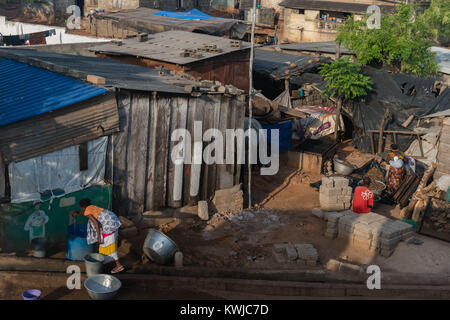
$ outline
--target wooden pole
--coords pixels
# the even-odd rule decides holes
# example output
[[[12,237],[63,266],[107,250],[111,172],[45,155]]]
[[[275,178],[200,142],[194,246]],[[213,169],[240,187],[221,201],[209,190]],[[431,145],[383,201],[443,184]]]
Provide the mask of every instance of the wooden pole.
[[[251,48],[250,52],[249,73],[249,105],[248,138],[249,143],[248,146],[248,208],[251,208],[252,204],[251,181],[252,176],[251,163],[251,152],[252,136],[251,132],[252,126],[252,111],[253,89],[253,78],[252,80],[253,72],[254,48],[254,38],[256,18],[256,0],[253,0],[252,24],[251,33]]]
[[[379,138],[378,145],[377,154],[381,154],[382,153],[383,141],[384,127],[387,120],[390,116],[390,112],[388,108],[386,108],[385,113],[381,122],[379,130]]]
[[[342,103],[342,99],[340,98],[337,99],[336,117],[335,127],[334,138],[336,141],[338,138],[338,133],[340,126],[340,118]]]

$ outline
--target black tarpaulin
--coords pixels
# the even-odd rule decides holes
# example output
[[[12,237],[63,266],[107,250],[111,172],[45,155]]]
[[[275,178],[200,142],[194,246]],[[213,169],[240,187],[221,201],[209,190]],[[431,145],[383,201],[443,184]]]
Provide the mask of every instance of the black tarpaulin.
[[[447,88],[438,95],[432,90],[436,79],[432,78],[425,79],[403,74],[399,74],[389,73],[385,71],[367,67],[363,72],[371,77],[373,84],[373,91],[366,97],[364,102],[350,103],[349,106],[353,112],[352,121],[355,128],[353,136],[354,143],[361,152],[370,152],[371,149],[369,135],[366,130],[379,130],[381,122],[387,108],[389,109],[392,116],[386,124],[384,130],[408,130],[412,131],[416,123],[414,120],[407,129],[401,126],[409,117],[412,114],[418,118],[428,114],[450,109],[450,90]],[[398,143],[401,149],[406,149],[409,144],[417,137],[414,136],[398,135]]]

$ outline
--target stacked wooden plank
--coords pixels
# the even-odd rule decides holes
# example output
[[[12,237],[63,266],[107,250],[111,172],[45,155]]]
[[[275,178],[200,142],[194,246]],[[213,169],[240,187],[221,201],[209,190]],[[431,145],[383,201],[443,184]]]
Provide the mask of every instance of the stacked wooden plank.
[[[443,122],[439,143],[437,159],[437,166],[436,170],[434,174],[434,178],[435,180],[439,179],[442,175],[450,174],[450,156],[449,158],[450,152],[450,117],[447,117]]]
[[[415,174],[411,174],[404,179],[399,188],[394,194],[392,197],[393,201],[399,204],[400,204],[401,207],[405,207],[408,203],[411,196],[413,195],[417,188],[421,180],[419,176]]]

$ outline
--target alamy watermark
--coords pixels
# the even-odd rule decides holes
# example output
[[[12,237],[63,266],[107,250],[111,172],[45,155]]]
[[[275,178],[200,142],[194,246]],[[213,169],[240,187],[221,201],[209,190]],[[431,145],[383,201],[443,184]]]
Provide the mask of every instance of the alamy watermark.
[[[208,165],[215,164],[246,164],[249,157],[251,165],[259,163],[263,165],[260,170],[260,175],[275,175],[279,169],[279,129],[274,129],[270,131],[270,156],[268,153],[268,135],[266,129],[253,129],[244,131],[244,129],[225,129],[225,137],[220,129],[208,129],[203,132],[202,121],[194,121],[194,133],[193,140],[191,133],[186,129],[177,129],[172,132],[171,137],[171,141],[176,143],[171,152],[171,160],[177,167],[186,164],[200,165],[204,163]],[[245,140],[250,134],[252,143],[246,148]],[[204,142],[209,143],[203,148]]]

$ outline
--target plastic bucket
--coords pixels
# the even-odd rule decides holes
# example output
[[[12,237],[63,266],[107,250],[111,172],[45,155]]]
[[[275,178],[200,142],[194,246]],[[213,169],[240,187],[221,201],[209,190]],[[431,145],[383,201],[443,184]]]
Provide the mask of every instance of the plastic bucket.
[[[36,238],[32,239],[31,243],[33,250],[33,256],[39,258],[43,258],[46,256],[48,245],[48,241],[46,238],[40,237],[38,238]]]
[[[95,252],[95,244],[88,245],[86,237],[87,237],[87,225],[77,224],[73,224],[68,226],[67,231],[67,239],[66,246],[67,251],[66,258],[73,261],[84,261],[84,257],[89,254]]]
[[[40,290],[35,289],[32,289],[24,291],[22,295],[24,301],[25,300],[39,300],[42,293]]]
[[[88,277],[98,274],[101,274],[103,269],[103,263],[105,259],[105,258],[102,254],[96,253],[90,253],[84,257],[85,264],[86,268],[86,272]]]

